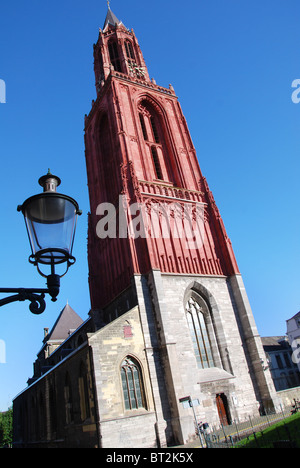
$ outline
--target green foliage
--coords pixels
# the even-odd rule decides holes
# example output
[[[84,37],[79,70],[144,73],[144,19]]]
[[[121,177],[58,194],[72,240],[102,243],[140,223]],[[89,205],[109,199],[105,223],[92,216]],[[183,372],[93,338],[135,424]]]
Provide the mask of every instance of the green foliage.
[[[12,408],[9,408],[8,411],[0,413],[0,447],[8,446],[12,444],[12,430],[13,412]]]

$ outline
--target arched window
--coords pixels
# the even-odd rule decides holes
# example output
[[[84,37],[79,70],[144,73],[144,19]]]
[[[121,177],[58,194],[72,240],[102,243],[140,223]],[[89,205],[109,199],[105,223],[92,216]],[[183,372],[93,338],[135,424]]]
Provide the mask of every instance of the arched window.
[[[117,174],[117,165],[116,156],[114,155],[111,134],[111,129],[108,118],[107,114],[103,114],[100,119],[98,124],[99,132],[99,155],[98,168],[102,186],[106,188],[106,201],[110,202],[115,200],[120,192],[119,181]]]
[[[119,72],[122,72],[120,59],[119,57],[118,46],[116,42],[114,41],[110,41],[108,45],[110,59],[111,63],[114,67],[115,70]]]
[[[39,438],[42,439],[45,437],[46,433],[46,413],[44,399],[42,392],[41,391],[39,397],[38,414],[39,420],[38,427],[38,431],[37,433]]]
[[[173,177],[174,179],[172,168],[172,157],[170,151],[170,145],[166,144],[168,140],[166,127],[163,115],[158,111],[157,107],[146,99],[140,103],[138,110],[141,129],[144,141],[146,142],[146,151],[151,164],[147,165],[150,169],[150,173],[146,175],[147,180],[156,179],[174,182]]]
[[[53,385],[51,384],[49,391],[49,409],[50,421],[50,425],[51,433],[52,433],[56,432],[57,428],[57,416],[56,397],[55,390]]]
[[[186,312],[188,324],[190,332],[192,338],[193,346],[197,362],[198,367],[202,369],[214,367],[214,362],[212,353],[211,346],[204,315],[204,310],[195,298],[191,297],[187,302],[186,307]]]
[[[126,410],[136,409],[138,408],[145,407],[145,400],[144,395],[142,378],[141,371],[140,367],[136,360],[131,357],[127,356],[122,363],[121,368],[121,375],[123,392],[125,407]]]
[[[125,41],[125,45],[126,55],[128,59],[136,60],[135,59],[135,58],[132,45],[130,41]]]
[[[88,418],[90,417],[90,405],[89,401],[88,382],[87,374],[85,365],[82,362],[80,366],[79,377],[79,388],[80,402],[81,414],[81,418],[83,421]]]
[[[69,373],[67,373],[65,378],[64,395],[65,400],[66,418],[66,424],[71,424],[74,420],[73,402],[72,391],[71,382],[70,378]]]

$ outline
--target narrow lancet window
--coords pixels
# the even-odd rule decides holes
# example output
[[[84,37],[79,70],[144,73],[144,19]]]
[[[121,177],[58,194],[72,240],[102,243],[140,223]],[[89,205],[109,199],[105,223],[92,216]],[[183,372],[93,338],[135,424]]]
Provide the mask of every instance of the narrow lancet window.
[[[156,176],[157,179],[163,179],[161,168],[158,156],[157,150],[155,146],[151,146],[151,150]]]
[[[123,392],[125,407],[126,410],[139,409],[137,408],[145,407],[143,386],[140,366],[134,359],[128,356],[122,363],[121,368],[121,375]]]
[[[201,307],[198,303],[194,298],[190,298],[186,305],[187,320],[192,340],[198,367],[202,369],[214,367],[214,362],[209,338],[203,312]]]
[[[109,42],[108,46],[111,64],[113,65],[115,70],[119,72],[122,72],[120,59],[119,58],[118,47],[116,42],[112,41],[113,42]]]
[[[146,99],[140,103],[138,110],[141,132],[146,143],[145,150],[146,156],[148,160],[145,164],[145,180],[157,179],[172,182],[174,180],[172,169],[170,146],[168,143],[168,134],[164,116],[160,111],[157,105]]]
[[[146,142],[148,139],[147,131],[146,129],[144,117],[142,113],[139,113],[139,116],[142,130],[144,139]]]

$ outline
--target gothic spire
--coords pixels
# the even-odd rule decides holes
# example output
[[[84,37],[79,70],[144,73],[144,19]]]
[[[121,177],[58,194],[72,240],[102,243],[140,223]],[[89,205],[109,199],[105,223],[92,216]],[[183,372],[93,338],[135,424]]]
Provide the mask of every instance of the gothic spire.
[[[108,10],[104,24],[103,29],[104,30],[107,26],[109,24],[113,26],[115,26],[122,23],[114,14],[111,10],[110,7],[110,1],[107,1],[108,6]]]

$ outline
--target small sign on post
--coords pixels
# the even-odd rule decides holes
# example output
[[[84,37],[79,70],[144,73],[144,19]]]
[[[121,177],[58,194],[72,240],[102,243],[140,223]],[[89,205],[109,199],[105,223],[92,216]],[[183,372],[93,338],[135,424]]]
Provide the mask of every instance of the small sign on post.
[[[183,404],[183,406],[185,409],[190,407],[194,410],[193,411],[195,422],[196,428],[199,438],[202,447],[203,449],[203,444],[200,432],[199,427],[196,416],[195,412],[194,407],[199,405],[200,404],[198,399],[196,399],[192,400],[190,396],[186,396],[179,399],[179,402]]]
[[[185,409],[190,407],[191,405],[190,403],[191,399],[190,401],[190,396],[188,396],[186,397],[181,398],[180,397],[179,402],[183,404],[183,408]]]

